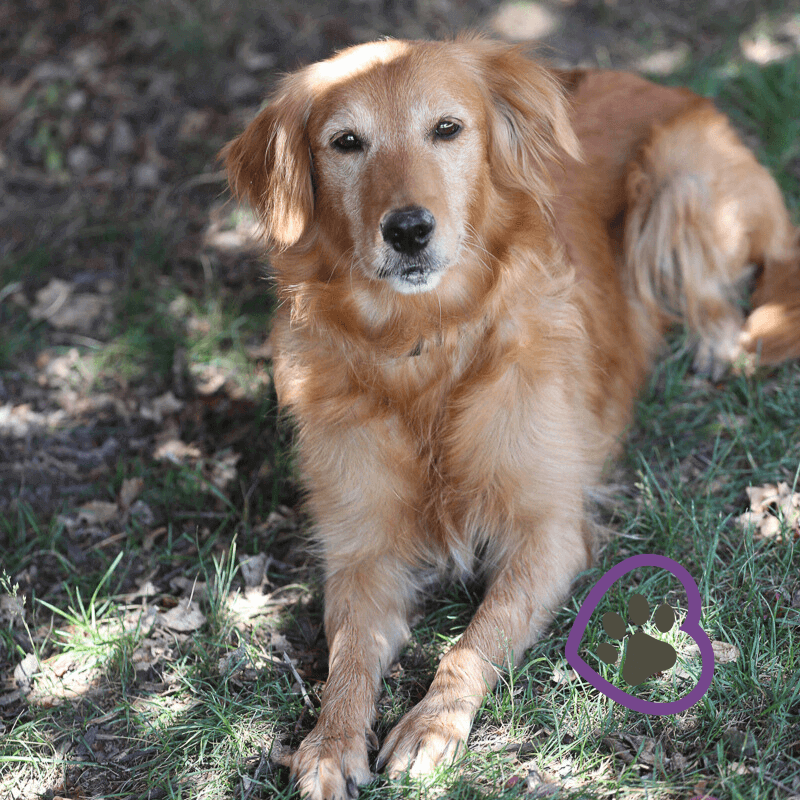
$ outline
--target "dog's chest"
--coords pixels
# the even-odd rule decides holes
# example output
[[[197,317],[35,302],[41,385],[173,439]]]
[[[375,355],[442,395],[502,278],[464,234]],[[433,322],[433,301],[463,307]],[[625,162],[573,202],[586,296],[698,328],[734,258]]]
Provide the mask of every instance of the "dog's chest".
[[[458,550],[462,561],[472,546],[470,530],[474,527],[466,518],[480,515],[473,477],[475,471],[469,470],[470,481],[466,482],[459,452],[485,416],[485,404],[479,409],[474,408],[476,386],[490,387],[492,380],[486,373],[486,358],[491,359],[493,344],[487,336],[474,336],[453,342],[424,343],[418,355],[410,355],[402,361],[398,360],[383,370],[384,389],[374,395],[383,407],[392,427],[401,429],[413,461],[417,493],[412,503],[420,510],[426,535],[452,558]]]
[[[442,429],[452,415],[453,398],[457,397],[461,388],[479,368],[490,343],[482,331],[473,329],[448,331],[422,340],[405,356],[384,361],[376,369],[376,378],[371,387],[375,400],[396,414],[412,435],[419,439],[420,450],[434,447]]]

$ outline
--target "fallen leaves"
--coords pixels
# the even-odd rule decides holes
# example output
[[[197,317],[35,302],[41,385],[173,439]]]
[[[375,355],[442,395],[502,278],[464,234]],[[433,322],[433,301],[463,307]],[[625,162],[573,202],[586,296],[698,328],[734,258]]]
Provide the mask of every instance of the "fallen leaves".
[[[751,508],[737,518],[738,525],[745,530],[752,528],[757,536],[774,539],[780,543],[785,535],[796,538],[800,535],[800,493],[792,491],[787,482],[780,482],[776,485],[768,484],[761,486],[751,486],[746,488]]]
[[[190,461],[194,459],[199,459],[202,454],[199,448],[181,441],[180,439],[173,438],[165,441],[158,446],[154,452],[153,457],[159,461],[168,461],[175,464],[179,464]]]
[[[140,407],[139,412],[142,418],[152,421],[160,426],[165,419],[181,411],[184,407],[185,403],[174,396],[173,392],[169,391],[148,402],[144,402]]]
[[[683,679],[693,680],[697,680],[697,675],[688,671],[682,664],[688,661],[695,661],[701,658],[700,650],[698,645],[693,641],[680,651],[680,658],[674,669],[676,677]],[[711,642],[714,655],[714,660],[715,668],[723,664],[734,663],[740,658],[740,650],[733,644],[717,640]]]
[[[143,478],[139,477],[130,478],[124,479],[120,490],[119,499],[119,506],[124,511],[128,511],[144,489],[145,482]]]
[[[23,439],[32,433],[55,428],[66,418],[66,413],[61,409],[48,412],[38,412],[28,403],[22,403],[15,405],[8,403],[0,407],[0,436],[6,436],[16,439]]]
[[[74,520],[78,525],[93,526],[100,526],[107,525],[117,515],[119,508],[116,503],[98,500],[89,502],[79,508]]]
[[[156,515],[150,506],[138,498],[144,488],[144,480],[139,477],[124,479],[117,501],[93,500],[82,505],[73,512],[57,516],[59,522],[68,532],[90,539],[106,540],[114,530],[122,530],[129,519],[133,519],[144,525],[152,525]]]
[[[170,583],[171,588],[186,594],[181,598],[156,592],[158,588],[147,582],[125,599],[132,601],[136,597],[154,600],[129,609],[122,617],[99,621],[89,631],[77,626],[69,626],[62,631],[69,635],[66,650],[41,660],[34,654],[25,655],[15,666],[12,679],[5,682],[5,692],[0,692],[0,707],[22,701],[45,708],[103,690],[108,676],[108,659],[115,651],[114,643],[135,640],[128,662],[143,678],[161,665],[174,661],[181,644],[197,634],[209,620],[201,608],[210,590],[207,584],[179,576]],[[255,663],[242,646],[219,657],[220,673],[230,677],[235,671],[240,680],[253,681],[264,664],[282,664],[283,660],[270,653],[262,653]],[[262,596],[257,610],[260,617],[274,613],[277,608],[296,603],[297,597],[288,586],[289,592],[278,591]],[[241,625],[247,621],[236,611],[241,595],[233,591],[222,605],[223,612],[239,619]],[[276,633],[271,647],[284,653],[292,647]],[[80,646],[72,646],[73,639]]]
[[[23,621],[25,605],[24,597],[13,594],[8,594],[4,593],[0,595],[0,623],[6,624],[13,626]]]
[[[159,621],[169,629],[183,633],[187,633],[195,631],[202,627],[206,623],[206,618],[200,609],[199,603],[190,599],[186,599],[180,601],[175,607],[166,612],[159,615]]]
[[[111,319],[112,307],[110,292],[113,287],[106,282],[102,287],[107,291],[103,294],[91,293],[76,293],[74,283],[54,278],[44,287],[36,293],[36,303],[28,309],[31,317],[38,320],[45,320],[56,329],[97,336],[106,332]]]
[[[722,740],[729,752],[731,756],[738,758],[743,756],[746,757],[755,757],[758,747],[756,738],[752,731],[748,730],[740,730],[734,727],[727,727],[722,734]]]
[[[614,754],[620,760],[627,765],[636,765],[641,769],[651,769],[655,767],[662,770],[670,765],[670,761],[663,748],[654,738],[630,733],[621,733],[603,737],[603,742]]]
[[[130,636],[140,637],[130,657],[130,662],[137,672],[147,671],[161,661],[165,662],[174,659],[176,643],[199,630],[207,620],[196,600],[189,597],[177,601],[175,605],[164,610],[152,605],[130,610],[121,618],[97,622],[91,633],[73,625],[63,630],[70,638],[66,650],[41,660],[34,654],[28,654],[15,666],[12,691],[0,696],[0,701],[13,702],[23,696],[27,702],[47,709],[64,701],[78,698],[102,689],[107,679],[107,660],[115,653],[114,642],[125,642]],[[71,646],[73,638],[79,646]]]
[[[29,704],[44,708],[51,708],[66,700],[75,700],[88,694],[102,683],[104,672],[102,666],[90,654],[77,651],[64,652],[40,662],[32,655],[27,655],[15,670],[15,679],[19,692]]]

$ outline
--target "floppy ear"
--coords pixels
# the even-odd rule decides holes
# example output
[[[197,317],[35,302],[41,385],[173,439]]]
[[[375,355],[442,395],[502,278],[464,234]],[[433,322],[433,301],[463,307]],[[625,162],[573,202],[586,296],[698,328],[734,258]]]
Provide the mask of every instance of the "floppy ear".
[[[568,106],[563,86],[548,70],[526,57],[521,46],[513,46],[479,39],[476,43],[482,56],[484,80],[489,92],[490,134],[490,156],[497,180],[509,186],[531,192],[543,200],[551,193],[547,162],[559,163],[564,154],[581,161],[581,147],[569,121]]]
[[[283,248],[289,247],[300,238],[310,221],[313,213],[313,195],[311,157],[305,127],[310,99],[304,74],[296,73],[283,79],[273,100],[250,124],[240,136],[226,145],[220,153],[227,169],[231,188],[236,196],[249,202],[262,221],[268,241]]]

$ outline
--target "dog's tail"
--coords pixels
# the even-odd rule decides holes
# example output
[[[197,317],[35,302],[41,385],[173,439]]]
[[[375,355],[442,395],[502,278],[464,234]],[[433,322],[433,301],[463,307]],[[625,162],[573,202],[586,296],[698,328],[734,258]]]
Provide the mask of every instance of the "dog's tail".
[[[664,324],[683,320],[699,339],[696,367],[716,373],[726,364],[752,352],[763,362],[772,363],[800,355],[800,246],[776,183],[738,138],[725,117],[704,102],[663,126],[656,126],[629,169],[627,180],[627,207],[624,234],[625,275],[629,291]],[[761,268],[753,301],[756,308],[746,321],[738,300],[754,265]]]
[[[731,322],[737,331],[741,328],[742,316],[734,304],[735,288],[726,271],[727,264],[712,235],[711,198],[702,177],[694,174],[676,174],[667,181],[656,183],[642,164],[635,164],[629,173],[628,188],[629,205],[626,219],[624,248],[629,286],[651,314],[659,315],[667,322],[683,321],[702,339],[719,341],[726,322]],[[728,341],[729,348],[735,348],[735,342]]]

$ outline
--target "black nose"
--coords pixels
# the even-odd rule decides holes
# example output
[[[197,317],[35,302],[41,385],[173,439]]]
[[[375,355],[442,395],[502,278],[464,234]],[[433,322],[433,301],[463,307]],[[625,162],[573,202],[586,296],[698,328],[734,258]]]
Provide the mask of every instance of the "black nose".
[[[435,226],[435,220],[433,216],[427,209],[420,207],[412,207],[389,212],[381,223],[381,232],[384,240],[398,252],[407,255],[413,255],[424,249],[430,239]]]

